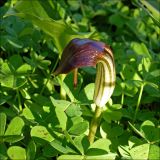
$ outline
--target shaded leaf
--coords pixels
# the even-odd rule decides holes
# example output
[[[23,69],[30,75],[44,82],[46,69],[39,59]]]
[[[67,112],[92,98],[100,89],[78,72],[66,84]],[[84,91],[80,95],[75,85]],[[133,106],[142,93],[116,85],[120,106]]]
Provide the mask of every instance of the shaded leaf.
[[[66,110],[66,114],[70,117],[81,116],[82,114],[82,112],[79,104],[76,104],[72,103]]]
[[[82,134],[88,129],[89,125],[87,121],[85,121],[83,122],[77,123],[72,126],[69,130],[70,135],[71,134],[78,135]]]
[[[155,128],[155,127],[154,123],[148,120],[146,121],[144,121],[141,126],[140,129],[145,138],[149,141],[153,143],[156,142],[160,141],[160,136],[159,138],[160,130],[159,128]]]
[[[30,1],[21,1],[14,6],[14,11],[13,9],[8,12],[7,15],[14,15],[22,17],[28,20],[32,21],[33,24],[37,26],[47,34],[51,36],[52,37],[54,42],[60,53],[62,53],[62,50],[71,39],[79,37],[79,38],[84,37],[82,38],[86,37],[86,38],[90,36],[92,34],[82,34],[84,35],[75,32],[75,31],[71,30],[73,29],[63,21],[61,20],[54,20],[48,17],[46,12],[42,5],[37,1],[32,2]],[[38,15],[36,14],[40,12],[34,12],[37,10],[37,6],[41,8],[42,12],[41,13],[43,14],[38,14]],[[26,5],[32,7],[27,7],[27,9],[26,10]],[[14,12],[17,11],[19,12]],[[37,4],[34,4],[35,3]]]
[[[78,136],[76,136],[74,140],[74,142],[77,147],[80,151],[82,155],[86,152],[90,144],[88,138],[86,136],[82,135]]]
[[[36,145],[34,141],[32,140],[31,140],[28,145],[27,148],[26,152],[26,156],[27,158],[26,159],[28,160],[35,159],[36,151]]]
[[[65,154],[69,152],[68,151],[64,146],[63,148],[62,143],[57,140],[53,140],[55,141],[50,142],[50,145],[54,148],[60,152]]]

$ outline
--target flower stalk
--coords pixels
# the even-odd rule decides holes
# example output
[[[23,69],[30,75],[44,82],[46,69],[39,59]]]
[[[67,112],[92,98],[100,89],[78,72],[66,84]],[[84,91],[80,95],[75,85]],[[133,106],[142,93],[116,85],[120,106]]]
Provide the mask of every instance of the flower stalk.
[[[90,126],[89,132],[88,139],[91,145],[94,141],[96,132],[98,127],[100,123],[102,112],[102,108],[97,106],[96,107],[95,112],[92,120]]]
[[[78,79],[78,68],[75,68],[74,71],[73,84],[75,89],[77,87]]]

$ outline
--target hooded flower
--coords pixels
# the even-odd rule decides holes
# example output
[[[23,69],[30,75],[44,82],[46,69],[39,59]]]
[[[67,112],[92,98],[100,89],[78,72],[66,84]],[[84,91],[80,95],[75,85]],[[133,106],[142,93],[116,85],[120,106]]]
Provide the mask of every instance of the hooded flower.
[[[109,99],[113,92],[114,87],[115,83],[115,69],[113,55],[111,50],[110,47],[105,44],[105,43],[88,39],[81,39],[77,38],[70,41],[70,42],[65,48],[62,54],[62,57],[59,66],[55,72],[54,73],[55,75],[63,73],[67,73],[73,70],[73,69],[82,67],[87,66],[96,66],[97,68],[96,80],[95,83],[94,100],[97,105],[101,107],[104,106]]]

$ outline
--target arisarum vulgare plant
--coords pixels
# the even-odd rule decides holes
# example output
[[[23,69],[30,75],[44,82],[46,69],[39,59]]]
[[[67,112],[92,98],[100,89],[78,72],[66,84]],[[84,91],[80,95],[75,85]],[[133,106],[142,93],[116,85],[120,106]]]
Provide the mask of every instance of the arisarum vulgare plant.
[[[100,120],[102,109],[108,101],[112,94],[115,86],[115,81],[116,77],[115,72],[115,67],[113,54],[109,46],[102,42],[92,40],[88,39],[81,39],[77,38],[70,41],[70,42],[65,48],[62,54],[62,57],[59,66],[55,72],[54,73],[55,75],[65,73],[67,73],[73,70],[75,70],[75,74],[77,72],[77,68],[83,67],[86,66],[96,66],[96,71],[97,69],[96,76],[94,94],[93,100],[96,105],[96,108],[94,116],[90,126],[90,130],[88,138],[91,144],[94,140],[95,134]]]

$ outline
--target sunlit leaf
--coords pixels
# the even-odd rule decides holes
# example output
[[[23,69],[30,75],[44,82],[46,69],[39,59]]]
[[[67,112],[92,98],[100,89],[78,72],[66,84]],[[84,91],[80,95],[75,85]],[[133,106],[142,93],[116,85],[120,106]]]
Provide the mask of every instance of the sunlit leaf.
[[[9,124],[5,133],[6,136],[11,135],[9,136],[14,135],[21,135],[22,134],[22,130],[25,124],[22,118],[18,117],[14,117],[16,118],[13,118]]]
[[[50,142],[53,140],[54,140],[54,138],[49,132],[46,128],[47,127],[41,126],[34,126],[31,130],[31,136],[37,138]]]
[[[19,146],[11,146],[7,151],[7,153],[10,159],[15,160],[17,159],[21,159],[26,160],[26,153],[25,149]]]

